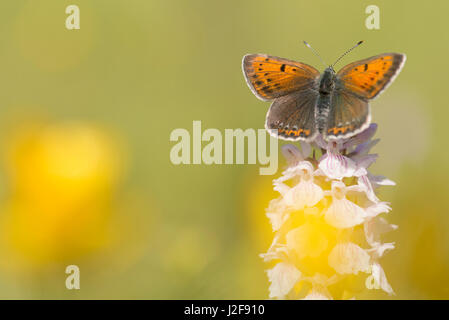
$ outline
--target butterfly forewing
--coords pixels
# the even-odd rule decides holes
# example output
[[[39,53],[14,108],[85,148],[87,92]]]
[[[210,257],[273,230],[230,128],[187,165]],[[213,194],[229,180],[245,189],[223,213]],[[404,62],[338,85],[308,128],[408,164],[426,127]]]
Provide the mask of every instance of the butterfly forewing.
[[[263,54],[252,54],[244,56],[243,61],[243,69],[245,77],[249,87],[257,97],[265,101],[274,99],[288,94],[294,92],[306,89],[315,86],[320,75],[316,69],[308,65],[302,63]]]
[[[311,140],[315,137],[317,132],[315,124],[315,118],[314,114],[315,110],[315,106],[318,98],[318,91],[311,89],[307,89],[289,94],[276,99],[272,104],[267,114],[266,123],[265,127],[273,136],[287,140]]]
[[[344,89],[362,98],[371,99],[375,97],[387,87],[388,85],[400,71],[405,60],[405,55],[396,53],[386,53],[349,64],[342,68],[337,74],[337,78]]]

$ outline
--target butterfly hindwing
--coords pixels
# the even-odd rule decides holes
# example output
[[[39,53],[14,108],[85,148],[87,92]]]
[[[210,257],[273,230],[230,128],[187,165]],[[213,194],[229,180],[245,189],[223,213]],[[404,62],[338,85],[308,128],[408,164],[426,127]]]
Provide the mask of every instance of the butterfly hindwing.
[[[331,107],[329,112],[327,126],[324,131],[323,134],[326,139],[333,139],[348,138],[362,131],[368,127],[370,123],[370,113],[368,101],[366,99],[358,97],[344,90],[337,90],[332,94],[331,103]]]
[[[302,63],[263,54],[250,54],[243,57],[243,71],[248,85],[255,95],[262,100],[267,101],[298,91],[315,86],[320,74],[316,69],[308,65]]]
[[[315,137],[317,132],[315,124],[315,107],[318,97],[318,91],[311,89],[305,89],[277,98],[272,104],[267,114],[265,128],[274,136],[286,140],[299,140],[310,141]]]
[[[340,86],[362,98],[371,99],[375,97],[386,88],[400,71],[405,61],[406,57],[404,54],[392,53],[386,53],[355,62],[347,65],[340,70],[337,74],[337,78]]]

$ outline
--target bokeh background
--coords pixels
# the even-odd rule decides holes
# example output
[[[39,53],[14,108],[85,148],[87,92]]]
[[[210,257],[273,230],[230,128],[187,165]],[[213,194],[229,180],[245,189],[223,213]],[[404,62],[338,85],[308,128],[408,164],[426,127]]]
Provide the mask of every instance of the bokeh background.
[[[307,39],[329,64],[357,41],[363,39],[365,43],[346,57],[338,66],[379,53],[393,51],[406,53],[408,58],[404,69],[393,85],[372,104],[373,119],[380,126],[377,135],[381,140],[374,150],[380,156],[372,171],[397,181],[397,187],[383,187],[380,198],[391,202],[393,209],[388,219],[400,227],[387,238],[398,246],[383,259],[385,271],[397,295],[392,297],[376,291],[359,293],[359,297],[371,299],[449,299],[449,227],[448,184],[449,178],[447,80],[449,41],[447,22],[448,2],[372,1],[277,1],[69,0],[14,0],[0,3],[0,298],[115,299],[267,299],[266,266],[257,255],[268,248],[273,236],[263,210],[276,195],[271,189],[272,176],[259,176],[259,165],[172,165],[169,158],[171,131],[177,128],[192,130],[192,120],[201,120],[204,128],[262,128],[269,104],[257,100],[247,87],[241,73],[241,58],[246,53],[266,53],[309,63],[321,69],[321,62],[300,42]],[[81,271],[81,290],[66,290],[65,266],[77,264]],[[65,7],[77,4],[81,12],[81,30],[65,29]],[[365,8],[372,3],[380,7],[380,30],[367,30]]]

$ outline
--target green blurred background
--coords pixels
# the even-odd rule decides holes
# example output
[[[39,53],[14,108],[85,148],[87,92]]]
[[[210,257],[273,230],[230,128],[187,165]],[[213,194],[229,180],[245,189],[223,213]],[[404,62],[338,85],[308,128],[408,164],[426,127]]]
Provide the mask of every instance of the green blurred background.
[[[393,51],[406,53],[408,58],[402,73],[388,90],[372,104],[373,121],[379,124],[378,136],[381,140],[374,150],[380,156],[372,171],[397,181],[397,187],[384,187],[380,194],[381,199],[392,203],[393,210],[388,219],[400,227],[386,238],[398,247],[383,259],[384,269],[397,296],[391,297],[379,292],[361,292],[361,298],[449,299],[449,217],[448,202],[449,158],[447,144],[447,79],[449,44],[446,24],[449,2],[371,1],[284,1],[58,0],[14,0],[0,3],[0,154],[0,298],[16,298],[233,299],[267,299],[268,282],[264,270],[266,266],[257,255],[268,248],[272,235],[264,210],[270,199],[277,195],[271,191],[271,176],[259,176],[258,165],[172,165],[169,158],[171,131],[178,128],[192,129],[192,120],[201,120],[204,128],[262,128],[269,104],[257,100],[246,86],[241,70],[242,55],[249,53],[265,53],[305,62],[321,69],[321,62],[300,42],[307,39],[329,64],[358,40],[367,41],[340,62],[337,69],[350,62],[380,53]],[[64,268],[71,263],[81,268],[81,290],[66,290]],[[81,13],[81,30],[65,29],[65,8],[72,3],[78,5]],[[365,8],[372,3],[380,7],[380,30],[367,30]]]

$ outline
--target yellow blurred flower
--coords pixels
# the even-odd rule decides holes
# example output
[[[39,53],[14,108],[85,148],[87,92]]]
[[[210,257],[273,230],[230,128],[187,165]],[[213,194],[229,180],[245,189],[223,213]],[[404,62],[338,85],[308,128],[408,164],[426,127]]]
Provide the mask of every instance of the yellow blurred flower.
[[[7,264],[13,264],[13,268],[17,268],[16,261],[21,261],[20,266],[38,269],[54,263],[64,263],[80,258],[97,249],[107,247],[112,241],[111,223],[112,201],[121,173],[122,167],[122,155],[116,142],[100,129],[84,124],[59,124],[55,125],[33,125],[20,129],[10,137],[5,151],[6,161],[6,170],[10,185],[8,196],[4,204],[1,236],[3,249],[16,259],[8,259]]]
[[[319,257],[328,247],[329,243],[328,237],[327,237],[325,232],[323,232],[323,227],[326,227],[326,224],[314,225],[310,223],[306,223],[299,227],[289,231],[286,235],[286,243],[288,247],[292,248],[298,258],[301,259],[308,257],[315,258]]]

